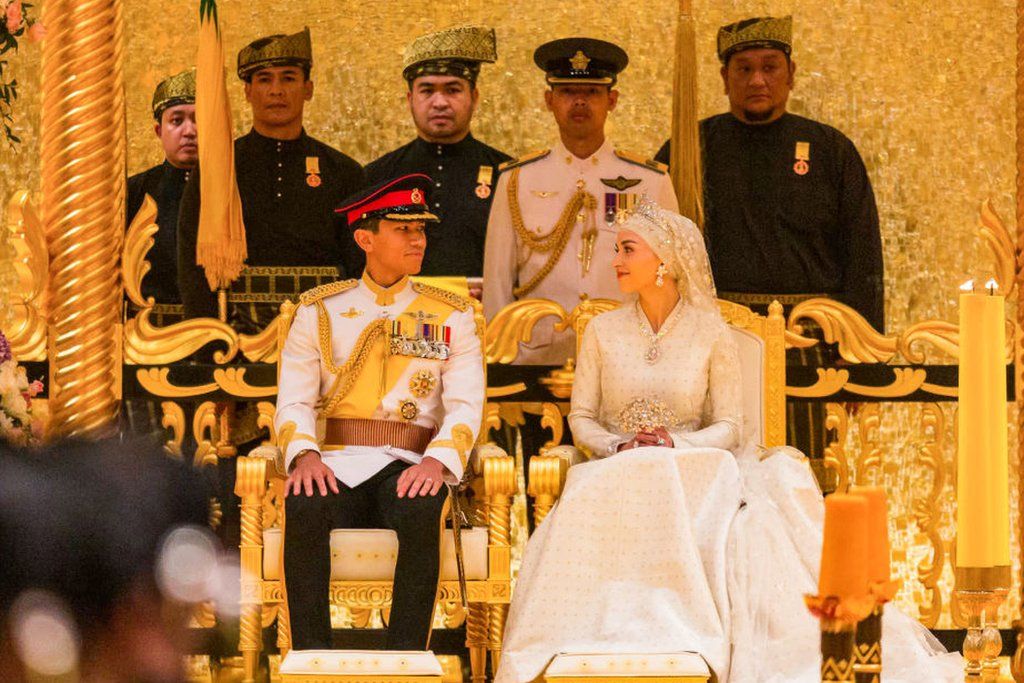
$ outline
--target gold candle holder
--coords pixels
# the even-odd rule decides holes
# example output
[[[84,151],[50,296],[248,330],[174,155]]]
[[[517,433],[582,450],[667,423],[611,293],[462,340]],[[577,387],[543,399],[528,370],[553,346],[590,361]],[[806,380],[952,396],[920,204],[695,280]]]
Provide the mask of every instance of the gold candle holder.
[[[959,605],[966,614],[968,623],[967,632],[962,649],[965,662],[965,679],[969,681],[987,679],[998,676],[999,668],[998,658],[1002,649],[1001,636],[996,625],[996,615],[1007,594],[1007,589],[972,590],[956,589],[956,594]]]
[[[822,682],[847,681],[854,681],[854,646],[856,634],[856,625],[846,620],[827,618],[822,617],[820,621],[821,633],[821,667],[820,674]]]
[[[1010,583],[1010,566],[988,567],[968,567],[958,566],[955,570],[955,586],[954,593],[968,623],[967,632],[962,649],[965,662],[965,681],[995,679],[999,671],[998,659],[1002,649],[1002,641],[997,625],[997,611],[1007,597]]]
[[[853,657],[854,680],[858,683],[877,683],[881,682],[882,662],[882,618],[885,604],[878,602],[871,613],[857,624]]]

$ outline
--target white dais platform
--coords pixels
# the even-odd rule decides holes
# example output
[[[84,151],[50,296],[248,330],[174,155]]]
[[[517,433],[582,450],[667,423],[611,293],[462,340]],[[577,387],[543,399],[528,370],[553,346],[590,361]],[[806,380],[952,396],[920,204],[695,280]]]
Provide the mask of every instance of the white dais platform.
[[[339,650],[305,650],[289,652],[282,661],[280,669],[282,683],[441,683],[443,667],[433,652],[425,651]]]
[[[705,660],[699,654],[692,652],[633,654],[563,654],[556,656],[548,666],[543,675],[545,680],[551,683],[623,683],[627,681],[642,683],[705,683],[711,679],[711,672]]]

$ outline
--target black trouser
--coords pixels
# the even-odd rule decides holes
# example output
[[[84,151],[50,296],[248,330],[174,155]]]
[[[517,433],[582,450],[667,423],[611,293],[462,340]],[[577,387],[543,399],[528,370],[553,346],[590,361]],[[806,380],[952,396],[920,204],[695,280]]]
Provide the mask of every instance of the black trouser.
[[[387,634],[386,650],[425,650],[428,645],[438,586],[440,532],[448,487],[443,487],[435,497],[398,498],[396,490],[399,476],[409,465],[396,460],[365,482],[353,488],[338,482],[340,493],[322,496],[314,489],[314,496],[290,495],[286,500],[284,567],[294,649],[331,649],[330,611],[328,601],[331,556],[329,542],[330,530],[338,528],[387,528],[397,532],[399,544],[390,621]]]

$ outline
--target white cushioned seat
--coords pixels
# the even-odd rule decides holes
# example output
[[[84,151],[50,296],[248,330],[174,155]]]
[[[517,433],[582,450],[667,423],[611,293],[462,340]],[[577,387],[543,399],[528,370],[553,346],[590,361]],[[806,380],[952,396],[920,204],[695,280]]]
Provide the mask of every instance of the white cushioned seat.
[[[551,661],[544,673],[544,679],[563,683],[585,679],[632,678],[641,679],[648,678],[669,679],[682,683],[702,683],[709,680],[711,673],[706,661],[696,652],[676,652],[676,653],[616,654],[560,654]]]
[[[388,529],[334,529],[330,535],[331,558],[331,579],[338,581],[388,581],[393,580],[399,544],[395,532]],[[467,580],[487,580],[488,530],[484,527],[462,528],[463,558]],[[282,537],[280,529],[264,529],[263,539],[264,545],[263,567],[265,580],[280,580],[281,569]],[[453,531],[445,529],[442,542],[441,580],[458,580]]]
[[[440,662],[432,652],[426,651],[336,650],[311,650],[293,651],[287,653],[281,663],[280,672],[283,681],[308,681],[328,679],[356,681],[361,679],[379,681],[382,677],[395,678],[405,678],[426,683],[441,681],[442,669]]]
[[[742,407],[744,419],[743,434],[744,440],[751,438],[758,444],[764,444],[764,411],[765,371],[764,365],[765,345],[764,339],[753,333],[730,325],[731,336],[736,345],[740,363],[743,403]]]

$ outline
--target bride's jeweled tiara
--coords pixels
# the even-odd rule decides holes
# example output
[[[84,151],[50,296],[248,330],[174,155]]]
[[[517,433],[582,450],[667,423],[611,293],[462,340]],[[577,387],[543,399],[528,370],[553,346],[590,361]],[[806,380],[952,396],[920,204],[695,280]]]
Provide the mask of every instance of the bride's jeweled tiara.
[[[674,246],[674,231],[671,223],[664,218],[663,209],[645,193],[623,218],[622,222],[627,222],[631,216],[639,216],[645,219],[659,231],[658,239],[664,246]]]

